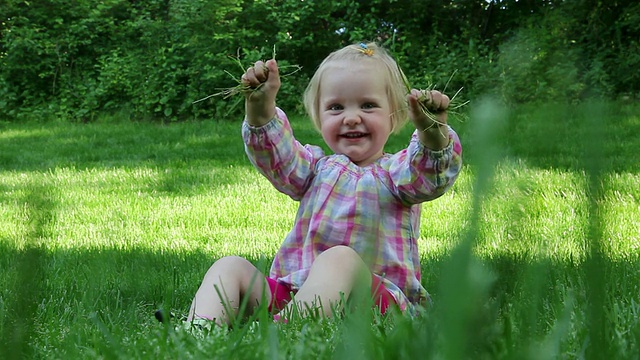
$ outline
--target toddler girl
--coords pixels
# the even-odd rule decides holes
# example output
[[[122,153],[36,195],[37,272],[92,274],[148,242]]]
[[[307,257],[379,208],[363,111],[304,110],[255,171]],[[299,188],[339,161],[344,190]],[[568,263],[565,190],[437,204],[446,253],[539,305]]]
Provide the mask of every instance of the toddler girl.
[[[241,128],[248,159],[277,189],[300,203],[293,227],[276,254],[268,276],[263,275],[250,261],[234,256],[221,258],[208,269],[193,301],[187,320],[208,319],[220,324],[229,324],[243,300],[247,301],[247,311],[251,311],[264,300],[277,318],[293,309],[315,309],[324,316],[331,316],[359,288],[364,287],[371,291],[373,302],[384,313],[390,305],[406,310],[427,300],[428,294],[422,285],[417,241],[419,237],[420,203],[438,198],[453,184],[461,168],[461,146],[457,135],[447,124],[448,97],[437,91],[406,90],[403,73],[390,55],[374,43],[347,46],[330,54],[320,65],[303,94],[306,110],[333,154],[325,154],[321,148],[296,142],[285,112],[276,107],[276,95],[281,85],[276,60],[259,61],[243,75],[242,82],[252,89],[245,94],[246,117]],[[409,117],[416,128],[408,147],[394,154],[384,153],[384,146],[391,133],[399,129]],[[421,106],[431,110],[428,117]]]

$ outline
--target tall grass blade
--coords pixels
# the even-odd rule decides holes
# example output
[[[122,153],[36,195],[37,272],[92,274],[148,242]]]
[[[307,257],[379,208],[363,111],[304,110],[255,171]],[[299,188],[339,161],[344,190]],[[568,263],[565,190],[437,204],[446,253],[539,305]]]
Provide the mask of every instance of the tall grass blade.
[[[441,313],[440,324],[442,328],[443,342],[442,350],[445,359],[458,359],[467,358],[471,352],[472,344],[482,342],[477,331],[474,327],[474,322],[480,313],[489,286],[492,281],[492,277],[474,255],[473,250],[479,235],[479,226],[483,199],[492,183],[495,167],[500,158],[499,136],[503,129],[507,114],[505,109],[499,106],[497,102],[491,99],[486,99],[478,103],[472,114],[472,122],[474,139],[470,140],[478,144],[477,148],[484,152],[478,155],[478,164],[474,189],[471,219],[460,243],[456,247],[444,267],[444,274],[441,281],[441,290],[442,298],[436,301]]]
[[[588,212],[587,253],[585,271],[588,318],[588,340],[586,355],[588,359],[606,359],[613,358],[612,350],[608,339],[614,334],[607,319],[608,302],[607,275],[610,269],[610,263],[607,259],[603,247],[603,237],[602,210],[600,205],[604,199],[604,182],[603,178],[604,158],[600,150],[604,145],[602,140],[607,128],[603,104],[593,103],[585,107],[583,115],[585,125],[588,130],[584,144],[584,163],[586,171],[587,181]]]

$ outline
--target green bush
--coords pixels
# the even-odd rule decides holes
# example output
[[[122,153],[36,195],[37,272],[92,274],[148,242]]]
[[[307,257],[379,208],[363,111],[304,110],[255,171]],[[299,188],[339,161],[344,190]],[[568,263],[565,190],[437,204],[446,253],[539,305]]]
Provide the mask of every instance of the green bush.
[[[605,3],[594,0],[532,3],[512,0],[484,2],[453,2],[393,0],[315,2],[292,0],[265,1],[261,0],[153,0],[142,2],[123,0],[82,1],[56,0],[37,2],[5,0],[0,34],[0,117],[7,120],[37,117],[91,121],[98,114],[128,111],[132,117],[174,121],[189,119],[222,119],[242,116],[241,98],[226,99],[215,97],[193,104],[198,100],[236,85],[245,67],[257,60],[270,58],[275,45],[279,63],[301,65],[303,70],[284,79],[278,105],[301,112],[300,98],[307,82],[320,62],[329,52],[347,44],[363,41],[377,41],[391,50],[415,87],[445,89],[450,95],[463,88],[462,96],[471,99],[487,93],[500,94],[508,103],[557,100],[578,101],[586,97],[623,95],[634,99],[640,92],[640,76],[635,69],[639,67],[640,4]]]

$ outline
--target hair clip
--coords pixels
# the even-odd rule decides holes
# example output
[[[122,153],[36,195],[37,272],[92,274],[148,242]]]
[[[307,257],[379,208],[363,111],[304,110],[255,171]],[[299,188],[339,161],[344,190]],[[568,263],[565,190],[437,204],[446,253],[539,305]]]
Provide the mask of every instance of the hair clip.
[[[359,44],[360,48],[358,50],[364,54],[368,56],[373,56],[374,52],[374,50],[369,48],[368,47],[364,42],[362,42]]]

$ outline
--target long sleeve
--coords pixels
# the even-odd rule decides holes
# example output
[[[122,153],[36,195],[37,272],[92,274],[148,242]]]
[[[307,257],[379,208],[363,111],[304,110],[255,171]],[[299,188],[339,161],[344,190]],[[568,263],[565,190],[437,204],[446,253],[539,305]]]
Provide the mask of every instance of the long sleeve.
[[[462,151],[459,136],[449,127],[449,145],[443,149],[438,151],[430,150],[420,143],[414,131],[410,144],[407,148],[391,156],[387,161],[390,180],[390,191],[395,194],[405,205],[412,205],[435,199],[445,193],[455,181],[462,167]]]
[[[252,127],[245,121],[242,127],[242,134],[245,145],[245,150],[251,163],[273,184],[276,189],[296,200],[300,200],[308,188],[314,175],[314,169],[316,160],[325,155],[319,147],[300,144],[294,137],[290,124],[286,115],[281,109],[277,108],[275,118],[262,127]]]

